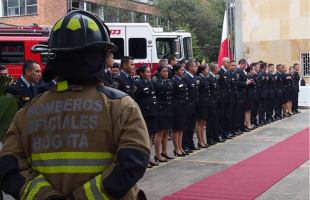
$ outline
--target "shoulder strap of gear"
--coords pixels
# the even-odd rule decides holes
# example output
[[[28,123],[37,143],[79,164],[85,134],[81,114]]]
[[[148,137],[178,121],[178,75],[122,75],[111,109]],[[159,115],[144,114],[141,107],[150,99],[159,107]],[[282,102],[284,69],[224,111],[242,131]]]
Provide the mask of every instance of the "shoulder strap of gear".
[[[127,94],[119,90],[112,88],[103,86],[99,86],[98,85],[97,90],[105,94],[108,98],[113,99],[120,99],[126,96],[128,96]]]

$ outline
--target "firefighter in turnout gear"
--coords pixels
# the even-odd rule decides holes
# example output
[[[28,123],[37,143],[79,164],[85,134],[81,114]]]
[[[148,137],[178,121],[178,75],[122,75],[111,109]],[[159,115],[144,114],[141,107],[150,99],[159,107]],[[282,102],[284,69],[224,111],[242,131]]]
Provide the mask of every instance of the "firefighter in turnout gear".
[[[59,76],[58,84],[51,87],[50,91],[34,98],[18,112],[6,134],[3,148],[0,153],[0,189],[16,199],[41,199],[56,200],[77,199],[81,200],[116,199],[134,200],[146,198],[143,192],[136,184],[144,175],[149,159],[150,152],[147,131],[141,112],[133,99],[121,91],[103,86],[105,63],[107,52],[117,51],[117,47],[110,42],[109,30],[98,17],[88,12],[78,10],[69,13],[55,24],[51,33],[48,46],[40,45],[33,46],[31,50],[36,53],[43,52],[52,53],[43,73],[44,82],[50,82],[55,76]]]

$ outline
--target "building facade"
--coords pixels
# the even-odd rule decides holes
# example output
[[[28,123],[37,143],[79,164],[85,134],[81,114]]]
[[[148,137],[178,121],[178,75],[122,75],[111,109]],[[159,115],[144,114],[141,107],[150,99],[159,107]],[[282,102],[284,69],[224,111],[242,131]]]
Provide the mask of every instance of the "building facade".
[[[155,13],[152,0],[84,0],[19,0],[0,0],[0,24],[6,24],[18,26],[27,26],[35,23],[39,25],[53,26],[61,17],[65,16],[68,10],[76,8],[96,13],[103,21],[108,22],[148,22],[154,26],[158,25],[160,24],[160,20]]]
[[[310,9],[309,0],[242,0],[242,23],[243,45],[243,55],[246,56],[247,51],[249,51],[251,61],[257,61],[262,60],[268,63],[279,64],[285,64],[289,67],[295,63],[299,63],[301,67],[300,71],[302,76],[309,84],[310,70],[310,19],[309,11]]]

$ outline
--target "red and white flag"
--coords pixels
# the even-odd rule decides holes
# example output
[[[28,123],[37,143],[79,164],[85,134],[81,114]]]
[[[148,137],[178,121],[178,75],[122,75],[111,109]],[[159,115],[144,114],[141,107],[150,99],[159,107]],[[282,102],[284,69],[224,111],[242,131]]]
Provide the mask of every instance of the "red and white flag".
[[[218,64],[219,68],[221,67],[222,63],[222,59],[225,57],[230,57],[228,56],[228,52],[229,46],[228,48],[228,43],[227,39],[228,41],[227,35],[228,37],[228,24],[227,13],[225,10],[223,25],[222,36],[220,49],[218,59]]]

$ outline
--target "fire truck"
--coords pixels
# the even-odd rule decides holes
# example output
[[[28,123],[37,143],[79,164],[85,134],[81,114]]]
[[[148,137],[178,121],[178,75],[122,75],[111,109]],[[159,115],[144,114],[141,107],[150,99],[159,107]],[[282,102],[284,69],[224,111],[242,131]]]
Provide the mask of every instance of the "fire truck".
[[[168,32],[163,32],[163,28],[156,28],[152,27],[147,23],[106,23],[110,30],[111,42],[118,46],[118,52],[114,54],[115,61],[120,63],[120,59],[124,56],[129,56],[133,57],[137,67],[142,64],[148,65],[153,72],[157,69],[159,60],[162,59],[167,59],[169,55],[173,54],[179,59],[192,59],[193,55],[192,48],[191,34],[184,31]],[[22,74],[22,68],[24,61],[31,58],[39,62],[43,71],[48,59],[47,53],[36,54],[31,52],[30,49],[33,45],[40,44],[48,44],[48,41],[50,30],[47,28],[36,26],[32,26],[28,27],[0,27],[0,64],[5,66],[9,69],[9,73],[16,79]]]

